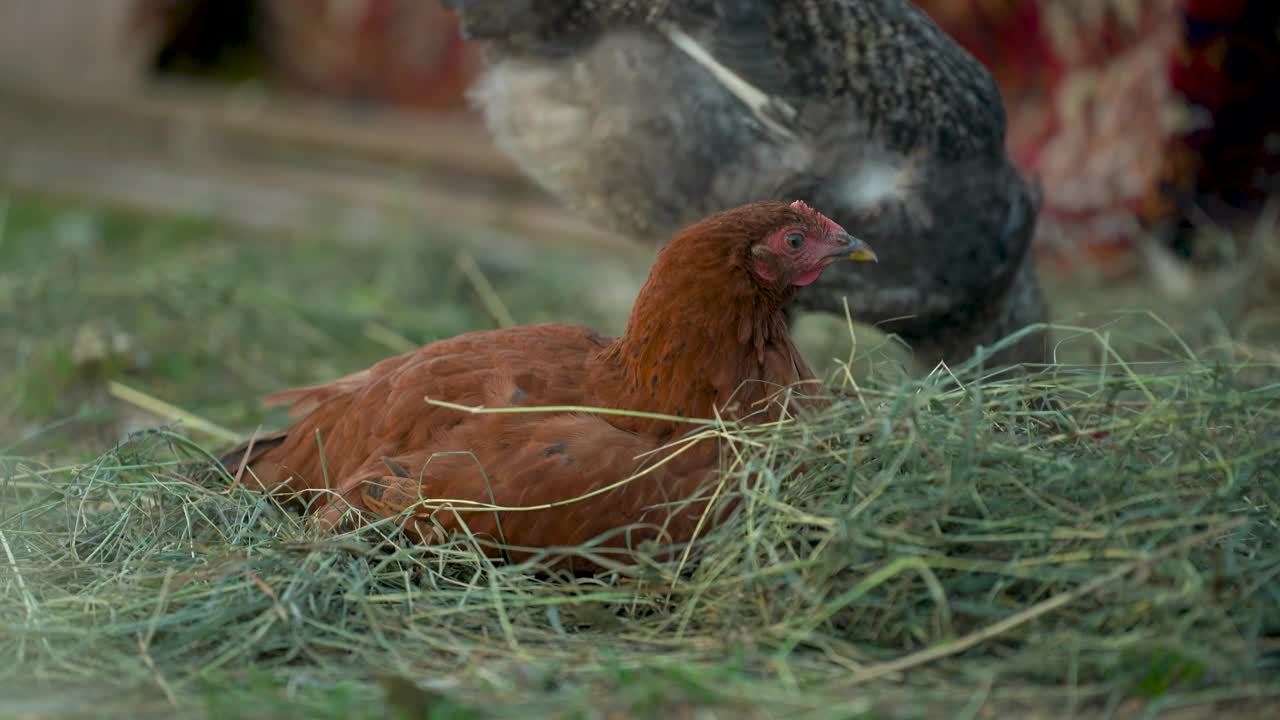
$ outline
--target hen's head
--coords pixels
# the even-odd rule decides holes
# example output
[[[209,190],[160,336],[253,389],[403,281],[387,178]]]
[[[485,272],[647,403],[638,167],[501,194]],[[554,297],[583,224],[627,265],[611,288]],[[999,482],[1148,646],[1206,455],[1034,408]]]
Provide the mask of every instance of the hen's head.
[[[783,202],[759,202],[721,211],[683,229],[660,252],[646,287],[637,300],[639,306],[647,306],[654,296],[678,292],[684,302],[704,302],[698,297],[706,293],[710,307],[734,298],[745,300],[747,295],[768,300],[769,306],[786,303],[803,286],[813,283],[828,266],[841,259],[875,261],[877,256],[866,243],[852,236],[836,223],[800,201],[788,204]]]
[[[747,268],[755,280],[764,286],[782,289],[807,285],[815,281],[826,267],[839,260],[876,261],[876,255],[866,243],[852,236],[838,224],[800,201],[789,203],[759,203],[739,208],[729,213],[742,213],[742,220],[755,226],[741,236],[750,243],[746,250]]]

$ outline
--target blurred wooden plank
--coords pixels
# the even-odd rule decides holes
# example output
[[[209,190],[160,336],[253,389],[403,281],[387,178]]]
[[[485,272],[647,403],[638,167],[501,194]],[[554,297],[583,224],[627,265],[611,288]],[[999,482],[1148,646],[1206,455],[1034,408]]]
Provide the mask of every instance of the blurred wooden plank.
[[[0,86],[0,104],[17,103],[29,114],[46,119],[94,117],[95,122],[117,124],[139,130],[202,132],[225,141],[270,144],[299,151],[359,157],[399,166],[426,167],[485,177],[531,190],[530,184],[515,165],[493,145],[481,119],[469,113],[453,115],[425,115],[372,107],[356,108],[316,99],[268,97],[249,91],[206,89],[159,82],[137,91],[96,92],[92,89],[63,86]]]
[[[623,238],[591,227],[551,201],[492,146],[483,127],[475,118],[412,116],[386,112],[357,112],[314,101],[245,99],[214,92],[172,88],[107,96],[82,91],[0,87],[0,182],[7,187],[58,192],[151,210],[208,213],[226,222],[269,228],[321,226],[407,216],[435,225],[505,230],[539,244],[588,246],[608,252],[645,253]]]

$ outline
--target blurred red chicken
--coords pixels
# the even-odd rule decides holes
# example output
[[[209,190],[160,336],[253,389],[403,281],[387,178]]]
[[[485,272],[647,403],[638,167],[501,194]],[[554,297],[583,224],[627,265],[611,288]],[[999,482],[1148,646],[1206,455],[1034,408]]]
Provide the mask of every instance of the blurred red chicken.
[[[160,70],[228,75],[243,73],[245,66],[260,65],[289,87],[349,99],[369,100],[433,111],[458,111],[466,107],[465,92],[479,65],[479,50],[462,41],[455,17],[436,2],[412,0],[137,0],[135,25],[143,37],[161,36],[155,63]]]
[[[275,64],[290,81],[303,88],[350,98],[369,98],[429,110],[458,110],[466,107],[465,91],[480,62],[477,49],[463,42],[454,17],[437,3],[411,0],[264,0],[268,42]]]
[[[1260,199],[1275,191],[1280,165],[1280,117],[1268,109],[1280,80],[1277,34],[1280,30],[1280,3],[1260,0],[919,0],[919,4],[992,71],[1007,102],[1010,121],[1008,143],[1017,163],[1041,181],[1045,194],[1038,240],[1052,255],[1082,257],[1121,273],[1137,234],[1162,230],[1167,238],[1203,211],[1223,221],[1257,208]]]

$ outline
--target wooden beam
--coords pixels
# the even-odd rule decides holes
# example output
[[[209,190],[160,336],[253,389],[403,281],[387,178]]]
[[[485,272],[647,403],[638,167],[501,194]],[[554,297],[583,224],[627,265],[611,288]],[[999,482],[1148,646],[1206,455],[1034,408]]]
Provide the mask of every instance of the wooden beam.
[[[473,116],[437,116],[345,108],[327,102],[257,97],[243,93],[162,86],[131,92],[104,94],[86,90],[0,86],[0,184],[12,188],[61,193],[152,210],[210,214],[223,221],[263,228],[326,226],[372,216],[412,216],[425,223],[458,227],[490,227],[512,233],[537,244],[574,245],[643,256],[647,252],[619,236],[592,227],[552,201],[493,146],[481,122]]]

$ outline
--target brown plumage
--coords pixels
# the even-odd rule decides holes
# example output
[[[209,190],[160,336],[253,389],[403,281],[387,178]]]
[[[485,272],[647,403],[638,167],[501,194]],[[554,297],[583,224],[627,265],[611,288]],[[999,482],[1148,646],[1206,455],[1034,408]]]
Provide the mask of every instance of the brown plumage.
[[[885,262],[873,271],[853,264],[834,269],[795,298],[797,308],[843,313],[843,297],[858,310],[857,318],[906,339],[925,368],[943,359],[954,365],[1026,325],[1047,319],[1029,248],[1039,200],[1005,151],[1006,118],[1000,93],[989,72],[907,0],[442,0],[458,11],[466,37],[484,43],[489,66],[473,91],[499,146],[558,198],[591,220],[643,241],[658,242],[689,221],[728,207],[765,199],[800,198],[820,208],[882,250]],[[993,361],[1045,362],[1044,337],[1032,337]]]
[[[476,414],[428,403],[425,399],[483,407],[586,406],[694,418],[773,420],[782,412],[778,391],[815,379],[788,336],[782,309],[790,298],[838,258],[875,259],[869,249],[830,220],[802,204],[759,203],[716,214],[683,230],[660,252],[621,337],[610,339],[586,328],[549,324],[470,333],[424,346],[328,384],[276,393],[267,402],[289,404],[298,421],[283,431],[237,448],[221,459],[230,472],[256,479],[259,486],[297,493],[327,524],[338,524],[349,511],[386,518],[414,506],[409,529],[425,541],[437,541],[466,526],[474,536],[520,548],[578,545],[613,530],[603,545],[620,548],[648,539],[687,543],[705,507],[705,500],[679,505],[699,494],[718,466],[718,441],[707,438],[682,447],[679,438],[692,426],[676,420],[571,411]],[[785,400],[790,408],[822,405],[812,389],[801,388]],[[574,503],[573,498],[611,487],[648,467],[647,475]],[[476,509],[481,506],[524,507],[564,502],[536,511]],[[492,542],[485,552],[500,553]]]

